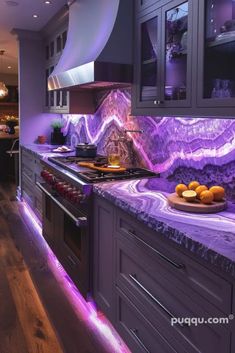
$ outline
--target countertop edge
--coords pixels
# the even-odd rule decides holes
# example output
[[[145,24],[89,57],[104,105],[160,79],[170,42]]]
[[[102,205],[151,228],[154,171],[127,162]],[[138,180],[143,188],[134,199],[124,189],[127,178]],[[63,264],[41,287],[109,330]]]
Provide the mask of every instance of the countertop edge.
[[[131,207],[126,201],[121,200],[121,198],[118,199],[114,196],[100,189],[98,185],[95,185],[93,191],[97,195],[111,202],[116,206],[130,215],[152,230],[161,233],[163,237],[173,242],[186,251],[190,254],[194,255],[200,259],[205,261],[211,265],[217,267],[228,275],[230,275],[234,281],[235,277],[235,262],[223,255],[218,253],[214,250],[209,248],[205,245],[193,239],[187,234],[172,227],[160,220],[156,222],[156,220],[146,222],[143,218],[144,214],[143,212],[134,212]]]

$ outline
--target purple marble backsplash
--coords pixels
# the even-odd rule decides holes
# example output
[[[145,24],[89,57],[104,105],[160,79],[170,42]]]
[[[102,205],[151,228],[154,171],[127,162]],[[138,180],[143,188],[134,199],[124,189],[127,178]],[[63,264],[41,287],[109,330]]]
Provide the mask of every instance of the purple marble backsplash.
[[[99,153],[106,154],[112,144],[117,144],[121,155],[122,161],[128,164],[140,165],[160,173],[174,183],[182,182],[186,183],[195,179],[208,185],[219,184],[224,186],[230,199],[235,200],[235,119],[213,118],[150,117],[146,116],[134,117],[130,115],[131,98],[130,91],[114,90],[104,97],[95,115],[62,115],[65,122],[64,132],[67,136],[67,140],[69,144],[75,145],[79,142],[91,142],[97,144]],[[124,129],[131,130],[143,130],[143,133],[125,133]]]

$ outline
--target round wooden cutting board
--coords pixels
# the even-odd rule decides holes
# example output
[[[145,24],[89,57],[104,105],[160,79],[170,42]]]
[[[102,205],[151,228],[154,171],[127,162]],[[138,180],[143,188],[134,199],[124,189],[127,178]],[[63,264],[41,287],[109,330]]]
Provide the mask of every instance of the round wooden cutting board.
[[[180,197],[175,193],[168,195],[168,201],[170,206],[176,209],[187,212],[196,213],[214,213],[219,212],[225,210],[227,205],[226,201],[214,202],[211,204],[207,205],[203,204],[198,200],[197,200],[193,202],[188,202],[183,198]]]

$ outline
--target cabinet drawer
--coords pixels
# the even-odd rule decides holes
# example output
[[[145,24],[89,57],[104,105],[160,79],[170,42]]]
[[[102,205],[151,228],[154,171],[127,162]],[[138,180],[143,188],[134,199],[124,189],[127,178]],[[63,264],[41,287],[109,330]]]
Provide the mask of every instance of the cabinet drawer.
[[[33,168],[29,165],[28,165],[24,162],[22,162],[22,169],[21,167],[23,177],[25,176],[30,179],[31,182],[34,182],[34,173]]]
[[[140,313],[139,311],[120,290],[117,289],[117,318],[116,325],[117,329],[127,344],[130,348],[132,353],[184,353],[175,350],[166,341],[152,326]]]
[[[33,167],[35,163],[35,158],[32,153],[29,152],[23,149],[21,149],[21,153],[22,163],[23,163],[29,167],[29,166]]]
[[[209,317],[225,317],[204,299],[198,296],[195,300],[188,291],[186,286],[182,283],[180,290],[176,287],[174,278],[167,278],[159,266],[157,267],[153,259],[143,258],[142,249],[134,245],[129,240],[125,239],[117,239],[117,266],[116,283],[122,290],[138,308],[141,312],[161,334],[167,338],[169,336],[175,340],[174,347],[179,346],[187,352],[191,352],[195,353],[199,352],[212,353],[229,352],[229,331],[230,325],[205,325],[185,327],[181,325],[171,325],[171,319],[176,318],[205,318],[206,321]],[[201,337],[206,337],[211,343],[209,348],[206,340],[202,340]],[[207,310],[202,308],[207,306]]]
[[[33,209],[34,207],[34,189],[33,184],[29,181],[31,180],[27,180],[27,177],[24,176],[22,180],[22,189],[23,199],[24,197],[26,201]]]
[[[207,268],[178,250],[176,245],[165,239],[161,235],[149,229],[133,218],[120,211],[117,214],[116,233],[117,237],[123,236],[130,241],[133,245],[141,249],[141,257],[143,261],[151,259],[155,262],[155,268],[158,268],[157,274],[160,270],[162,276],[174,281],[175,286],[181,289],[183,285],[187,290],[187,294],[190,294],[193,300],[198,301],[198,296],[205,299],[223,312],[229,315],[231,312],[232,284],[208,269]],[[201,303],[205,303],[203,299]],[[205,309],[208,309],[206,304]]]

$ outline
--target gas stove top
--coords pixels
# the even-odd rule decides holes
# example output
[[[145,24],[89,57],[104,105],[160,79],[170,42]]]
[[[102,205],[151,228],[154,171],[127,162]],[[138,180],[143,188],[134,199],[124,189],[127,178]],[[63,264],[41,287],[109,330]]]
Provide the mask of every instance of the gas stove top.
[[[107,158],[99,155],[95,159],[78,157],[74,156],[64,157],[65,156],[52,157],[48,158],[49,161],[67,170],[73,174],[77,176],[84,181],[88,183],[96,183],[106,181],[122,180],[131,179],[135,179],[154,176],[158,176],[157,174],[146,169],[142,168],[127,168],[125,172],[119,173],[113,173],[112,171],[108,172],[102,172],[85,168],[78,165],[79,162],[89,162],[94,163],[101,162],[107,163]]]

